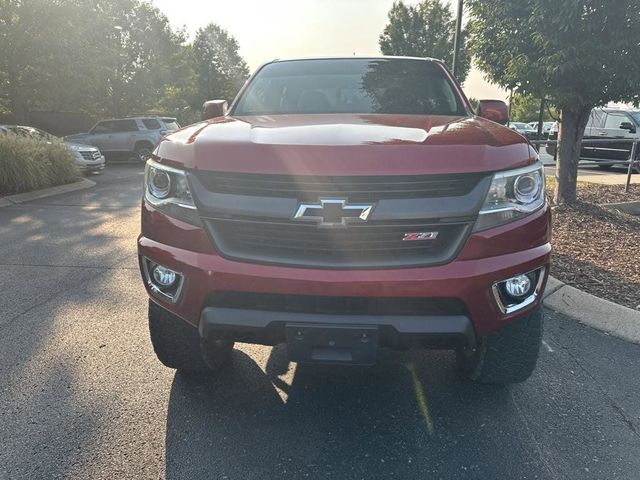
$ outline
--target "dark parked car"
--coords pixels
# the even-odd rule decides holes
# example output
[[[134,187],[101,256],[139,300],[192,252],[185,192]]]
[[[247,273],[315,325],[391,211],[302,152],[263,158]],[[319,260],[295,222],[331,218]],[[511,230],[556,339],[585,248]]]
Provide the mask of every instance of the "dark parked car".
[[[510,383],[525,381],[535,368],[542,332],[541,296],[547,280],[551,248],[549,208],[545,200],[543,166],[527,140],[505,126],[508,110],[503,101],[481,100],[477,117],[442,61],[400,57],[352,58],[275,61],[262,66],[241,91],[227,114],[224,101],[209,102],[204,111],[215,118],[192,125],[162,139],[147,163],[141,229],[138,245],[140,267],[148,294],[150,335],[157,356],[167,366],[192,373],[225,367],[235,341],[273,345],[285,341],[291,361],[348,364],[374,364],[379,347],[455,349],[461,373],[481,382]]]
[[[602,169],[608,169],[615,165],[628,165],[632,143],[640,141],[640,110],[613,108],[593,108],[589,120],[585,128],[580,156],[580,160],[594,162]],[[640,173],[640,149],[637,149],[636,161],[634,171]],[[598,143],[589,141],[598,139],[619,140],[619,142]],[[557,140],[558,136],[557,128],[550,132],[549,140]],[[554,144],[547,147],[547,152],[555,156],[556,148]]]
[[[537,131],[528,124],[523,122],[510,122],[508,127],[529,139],[529,140],[533,140],[537,138]]]

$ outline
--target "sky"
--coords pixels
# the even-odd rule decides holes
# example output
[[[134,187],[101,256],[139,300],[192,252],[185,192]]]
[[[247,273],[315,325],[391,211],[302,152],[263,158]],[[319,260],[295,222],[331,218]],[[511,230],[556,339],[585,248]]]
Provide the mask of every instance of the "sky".
[[[236,38],[240,47],[240,52],[252,71],[263,63],[278,58],[312,57],[321,56],[379,55],[378,38],[387,22],[387,14],[394,0],[153,0],[154,4],[164,13],[175,28],[185,27],[191,39],[197,30],[210,22],[215,22]],[[463,87],[467,96],[482,99],[506,99],[508,93],[485,81],[481,72],[473,67]],[[417,3],[409,0],[404,3]]]

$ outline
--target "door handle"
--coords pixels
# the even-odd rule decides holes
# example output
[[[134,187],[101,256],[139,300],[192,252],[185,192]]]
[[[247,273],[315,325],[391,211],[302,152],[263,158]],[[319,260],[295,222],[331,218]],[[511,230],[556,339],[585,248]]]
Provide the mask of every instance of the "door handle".
[[[606,136],[607,134],[607,132],[599,132],[598,135],[601,136]]]

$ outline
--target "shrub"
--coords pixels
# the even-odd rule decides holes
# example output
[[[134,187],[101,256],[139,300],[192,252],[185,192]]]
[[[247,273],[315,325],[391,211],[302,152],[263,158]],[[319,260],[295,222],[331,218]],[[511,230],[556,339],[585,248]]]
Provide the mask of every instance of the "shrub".
[[[79,172],[76,166],[73,153],[61,142],[40,140],[12,135],[0,135],[0,195],[19,193],[73,182],[79,178]]]

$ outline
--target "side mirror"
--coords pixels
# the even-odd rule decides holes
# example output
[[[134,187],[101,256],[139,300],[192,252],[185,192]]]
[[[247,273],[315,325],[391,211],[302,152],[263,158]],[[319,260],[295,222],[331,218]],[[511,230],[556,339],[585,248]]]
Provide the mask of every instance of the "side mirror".
[[[228,105],[226,100],[212,100],[204,102],[202,109],[201,116],[201,120],[206,120],[219,117],[224,116],[227,112]]]
[[[504,125],[507,123],[509,116],[508,108],[505,102],[498,100],[480,100],[476,115]]]
[[[636,127],[630,122],[622,122],[619,127],[621,129],[627,130],[631,133],[636,133]]]

